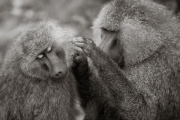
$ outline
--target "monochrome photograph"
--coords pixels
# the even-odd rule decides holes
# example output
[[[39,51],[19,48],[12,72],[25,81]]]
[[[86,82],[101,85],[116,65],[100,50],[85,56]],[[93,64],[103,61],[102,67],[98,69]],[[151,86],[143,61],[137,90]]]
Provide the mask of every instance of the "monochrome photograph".
[[[0,0],[0,120],[180,120],[180,0]]]

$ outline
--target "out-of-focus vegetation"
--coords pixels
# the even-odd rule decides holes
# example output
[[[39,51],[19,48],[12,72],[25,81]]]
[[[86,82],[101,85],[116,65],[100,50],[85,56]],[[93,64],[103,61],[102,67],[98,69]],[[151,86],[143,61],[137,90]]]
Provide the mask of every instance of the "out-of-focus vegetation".
[[[57,22],[62,26],[69,27],[75,30],[78,36],[85,36],[91,38],[91,31],[90,27],[92,26],[92,22],[95,18],[99,12],[103,4],[111,0],[0,0],[0,66],[7,49],[25,27],[31,24],[44,20],[53,20]]]
[[[172,11],[176,14],[179,14],[180,10],[180,0],[154,0],[155,2],[160,3],[166,6],[167,6],[168,9]]]

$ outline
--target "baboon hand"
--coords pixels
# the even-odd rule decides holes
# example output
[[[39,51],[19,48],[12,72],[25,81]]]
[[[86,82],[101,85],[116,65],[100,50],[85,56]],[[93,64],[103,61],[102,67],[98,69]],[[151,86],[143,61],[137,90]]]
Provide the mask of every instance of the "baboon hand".
[[[82,75],[87,73],[88,69],[88,65],[87,58],[82,51],[77,51],[77,54],[75,54],[73,62],[74,62],[73,72],[77,75]]]
[[[79,38],[74,38],[72,42],[74,45],[82,49],[82,50],[88,58],[89,57],[90,57],[93,50],[96,46],[92,40],[90,39],[85,38],[81,37],[77,37]]]

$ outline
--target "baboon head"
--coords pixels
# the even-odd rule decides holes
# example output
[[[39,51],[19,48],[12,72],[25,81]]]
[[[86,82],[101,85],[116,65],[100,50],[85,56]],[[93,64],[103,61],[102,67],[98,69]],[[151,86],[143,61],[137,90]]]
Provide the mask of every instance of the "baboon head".
[[[57,80],[61,79],[65,79],[68,75],[70,66],[72,65],[72,57],[74,53],[74,51],[72,45],[70,41],[72,40],[72,36],[68,30],[58,27],[53,24],[47,23],[41,23],[41,24],[37,26],[34,28],[30,29],[21,35],[19,39],[19,43],[21,44],[21,56],[22,56],[20,64],[21,69],[24,74],[30,77],[42,79],[57,79]]]
[[[151,1],[143,0],[135,0],[136,2],[129,0],[116,0],[104,6],[99,15],[95,21],[93,27],[94,37],[94,41],[96,44],[98,46],[120,66],[130,66],[142,61],[146,59],[160,49],[163,45],[164,39],[171,39],[172,34],[177,32],[172,30],[178,25],[171,24],[171,21],[175,21],[172,16],[171,12],[167,11],[164,7],[155,3]]]

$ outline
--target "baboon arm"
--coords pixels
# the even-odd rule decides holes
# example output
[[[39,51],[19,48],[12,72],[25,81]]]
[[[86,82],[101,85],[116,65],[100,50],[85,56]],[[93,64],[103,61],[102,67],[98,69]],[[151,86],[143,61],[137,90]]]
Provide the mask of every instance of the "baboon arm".
[[[90,67],[94,65],[96,67],[97,71],[91,70],[89,71],[90,73],[89,81],[92,88],[91,89],[93,94],[98,101],[107,105],[111,108],[117,110],[118,114],[124,118],[125,119],[133,119],[137,120],[144,119],[148,119],[146,118],[153,119],[155,116],[156,111],[157,113],[155,102],[151,100],[145,99],[145,95],[138,93],[134,86],[133,86],[125,76],[120,69],[106,54],[102,52],[99,48],[95,47],[92,51],[90,58],[92,61],[92,65],[90,65]],[[94,72],[99,72],[97,73],[92,73]],[[88,69],[92,69],[94,68],[90,68]],[[151,101],[150,103],[147,101]]]

